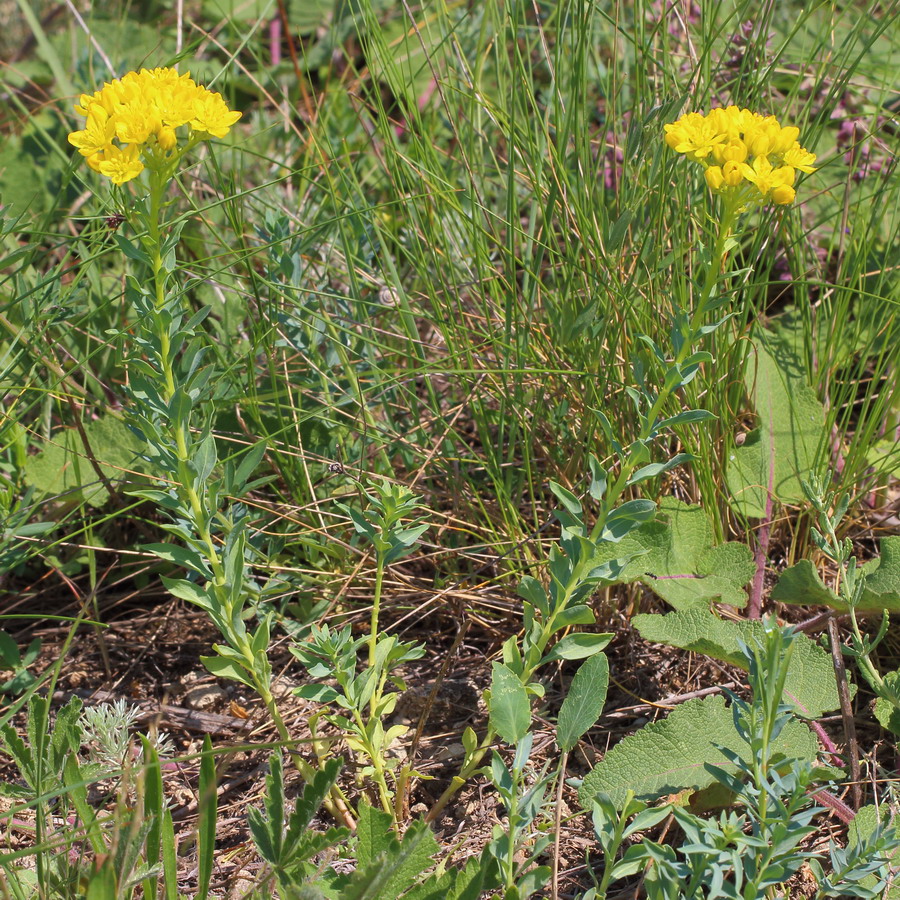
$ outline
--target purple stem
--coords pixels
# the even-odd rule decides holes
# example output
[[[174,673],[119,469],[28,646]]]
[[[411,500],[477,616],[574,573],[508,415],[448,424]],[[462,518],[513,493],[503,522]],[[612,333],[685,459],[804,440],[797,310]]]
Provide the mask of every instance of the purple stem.
[[[813,721],[809,725],[817,735],[821,743],[827,752],[831,757],[832,764],[837,767],[841,767],[845,764],[837,750],[836,746],[819,722]]]
[[[269,23],[269,37],[271,65],[276,66],[281,62],[281,49],[282,25],[280,17],[276,17]]]

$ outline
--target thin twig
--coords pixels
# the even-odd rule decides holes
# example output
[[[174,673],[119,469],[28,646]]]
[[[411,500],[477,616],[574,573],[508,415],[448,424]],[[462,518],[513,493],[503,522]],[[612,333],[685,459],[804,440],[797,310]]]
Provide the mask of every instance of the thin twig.
[[[559,863],[561,838],[562,798],[568,756],[568,752],[564,751],[561,755],[557,781],[554,826],[554,850],[552,863],[551,900],[558,900],[559,896],[558,889]]]
[[[841,716],[850,763],[851,789],[854,808],[858,810],[861,804],[860,768],[859,753],[855,729],[855,725],[849,693],[840,637],[836,620],[832,616],[828,623],[832,660],[836,678],[841,711]]]

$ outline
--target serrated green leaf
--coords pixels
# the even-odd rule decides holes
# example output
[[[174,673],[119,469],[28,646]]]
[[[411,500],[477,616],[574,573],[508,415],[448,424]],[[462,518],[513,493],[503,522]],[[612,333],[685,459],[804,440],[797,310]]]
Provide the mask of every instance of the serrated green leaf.
[[[806,371],[799,358],[786,343],[767,333],[764,340],[754,340],[755,353],[748,357],[744,379],[759,418],[759,427],[749,434],[743,446],[734,448],[728,460],[727,477],[731,504],[742,515],[753,518],[764,518],[770,490],[779,502],[805,502],[801,479],[808,480],[817,470],[820,451],[825,444],[825,410],[808,383]]]
[[[598,547],[599,558],[634,556],[618,576],[616,583],[641,582],[677,609],[699,606],[708,607],[710,600],[741,608],[746,605],[747,599],[743,586],[753,577],[756,569],[751,550],[742,543],[732,541],[712,547],[713,533],[706,513],[701,506],[690,506],[674,498],[661,499],[655,518],[630,534],[616,546]]]
[[[574,747],[578,740],[598,719],[606,700],[609,678],[609,669],[607,657],[603,654],[598,654],[586,660],[576,672],[559,712],[556,737],[557,743],[562,751],[568,752]]]
[[[341,897],[347,900],[385,900],[402,896],[432,864],[432,858],[440,849],[428,826],[420,821],[412,823],[404,835],[402,842],[398,842],[392,830],[392,819],[390,815],[363,803],[358,810],[358,862],[357,869],[349,884],[341,892]]]
[[[400,846],[391,828],[391,817],[383,811],[362,802],[358,810],[358,820],[357,835],[358,839],[357,864],[361,867],[366,867],[373,863],[380,854],[395,852]]]
[[[294,810],[289,819],[288,835],[286,839],[289,843],[300,840],[309,826],[313,818],[318,812],[336,781],[343,762],[343,758],[335,757],[327,761],[321,770],[317,771],[311,782],[305,784],[301,796],[297,799]]]
[[[688,789],[699,790],[713,783],[716,778],[703,767],[709,763],[733,773],[736,769],[715,745],[720,745],[739,755],[749,752],[748,747],[736,731],[730,709],[720,695],[685,702],[672,711],[666,719],[655,722],[619,742],[586,777],[579,791],[579,799],[584,809],[590,809],[595,795],[602,792],[609,795],[617,807],[621,807],[630,788],[640,800],[650,801]],[[786,725],[774,745],[775,749],[789,757],[812,761],[816,759],[818,746],[816,738],[802,722],[794,721]]]
[[[522,681],[508,666],[495,661],[492,666],[492,682],[490,702],[490,723],[498,735],[509,744],[516,744],[527,732],[531,722],[530,704]]]
[[[694,651],[730,663],[746,670],[748,665],[740,650],[739,640],[751,646],[764,639],[765,629],[761,621],[725,621],[707,610],[697,608],[673,612],[665,615],[640,614],[633,618],[634,626],[646,640]],[[803,633],[796,637],[785,686],[785,697],[792,702],[803,715],[817,717],[840,706],[832,663],[829,653]],[[855,687],[850,684],[851,695]]]
[[[900,611],[900,536],[892,535],[880,540],[881,555],[859,567],[866,578],[865,588],[856,608],[858,612],[869,613],[887,611]],[[848,608],[821,579],[812,563],[805,559],[782,572],[771,594],[772,599],[784,603],[804,605],[823,605],[843,612]]]
[[[886,698],[878,697],[875,702],[874,713],[876,718],[883,728],[895,735],[900,735],[900,710]],[[885,674],[883,678],[887,686],[895,692],[900,692],[900,671],[893,671]]]

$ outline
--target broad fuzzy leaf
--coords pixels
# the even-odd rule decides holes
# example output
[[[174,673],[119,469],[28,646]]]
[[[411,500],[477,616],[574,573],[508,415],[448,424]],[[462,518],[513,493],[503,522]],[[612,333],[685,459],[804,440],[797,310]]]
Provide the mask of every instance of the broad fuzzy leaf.
[[[736,768],[716,746],[721,746],[738,755],[748,753],[748,746],[736,732],[731,710],[720,695],[688,701],[674,709],[667,718],[649,725],[618,743],[586,777],[579,792],[579,798],[583,808],[590,809],[595,795],[602,792],[609,795],[617,807],[621,807],[630,788],[640,800],[650,801],[688,789],[696,791],[709,786],[717,779],[704,767],[709,763],[733,773]],[[789,757],[814,761],[817,753],[817,739],[802,722],[794,721],[786,726],[775,743],[776,749]]]
[[[721,619],[707,610],[691,609],[663,615],[636,615],[633,622],[640,634],[647,640],[698,652],[746,669],[747,665],[738,643],[742,641],[751,646],[764,638],[764,627],[760,621],[729,621]],[[824,713],[838,708],[839,702],[831,658],[825,650],[804,634],[799,634],[795,642],[785,687],[785,695],[805,716],[818,717]]]
[[[880,541],[881,555],[860,567],[866,576],[866,586],[857,608],[858,613],[877,613],[884,610],[900,612],[900,536],[887,536]],[[840,611],[846,610],[846,605],[822,581],[810,560],[802,560],[797,564],[783,571],[771,595],[772,599],[785,603],[801,605],[824,605]]]
[[[727,479],[732,505],[742,515],[753,518],[765,518],[769,491],[780,502],[804,502],[801,482],[815,472],[820,451],[825,443],[825,411],[807,381],[806,372],[799,358],[789,346],[767,334],[765,340],[754,340],[755,354],[749,355],[744,380],[759,418],[759,425],[747,438],[743,445],[735,448],[729,458]]]
[[[849,827],[847,845],[848,850],[858,847],[871,837],[879,823],[879,810],[873,805],[868,805],[859,809]],[[895,877],[885,892],[879,894],[882,900],[900,900],[900,881]],[[872,889],[877,888],[879,880],[876,875],[870,875],[861,882],[862,886]],[[888,822],[890,815],[890,811],[887,805],[883,805],[881,809],[881,822]],[[890,855],[892,867],[896,868],[899,858],[900,850],[894,850]],[[900,837],[900,831],[895,824],[894,829]]]
[[[620,544],[604,549],[607,556],[635,556],[618,577],[620,583],[640,581],[678,610],[698,606],[708,607],[710,600],[741,608],[748,600],[742,587],[754,576],[755,568],[751,551],[743,544],[734,541],[712,547],[713,535],[706,512],[699,506],[690,506],[670,496],[660,502],[655,519],[630,534]]]
[[[85,501],[92,506],[99,507],[106,503],[108,495],[85,451],[84,442],[75,428],[56,431],[50,444],[39,454],[28,458],[25,464],[26,481],[44,494],[64,494],[67,500]],[[90,448],[106,478],[113,483],[127,476],[127,470],[146,469],[147,464],[138,459],[142,444],[121,420],[111,416],[83,423]]]
[[[878,696],[875,703],[874,710],[875,717],[883,727],[895,735],[900,735],[900,711],[887,699]],[[890,689],[897,691],[900,686],[900,671],[887,672],[883,677],[886,684]]]

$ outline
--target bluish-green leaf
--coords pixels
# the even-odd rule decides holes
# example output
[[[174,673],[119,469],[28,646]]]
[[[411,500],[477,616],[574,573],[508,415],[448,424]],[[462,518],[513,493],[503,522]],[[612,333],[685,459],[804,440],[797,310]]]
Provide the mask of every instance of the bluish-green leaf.
[[[558,745],[563,752],[568,752],[573,749],[580,737],[595,724],[601,713],[606,699],[609,680],[609,667],[607,657],[599,652],[585,661],[576,672],[559,712],[556,739]]]
[[[495,661],[492,666],[492,681],[490,703],[490,722],[496,733],[506,742],[515,745],[528,731],[531,721],[530,704],[522,681],[509,667]]]
[[[614,635],[607,633],[574,633],[565,636],[555,644],[542,660],[542,664],[559,659],[573,660],[587,658],[602,651],[609,643]]]
[[[237,681],[252,687],[253,683],[246,670],[233,661],[219,656],[200,656],[201,663],[214,675],[221,678]]]
[[[552,492],[568,512],[575,516],[580,518],[582,515],[582,506],[577,497],[564,487],[551,480],[549,486]]]
[[[610,512],[607,518],[602,534],[602,540],[615,543],[621,541],[624,537],[644,523],[652,519],[656,511],[656,504],[652,501],[645,499],[635,499],[625,503]]]

